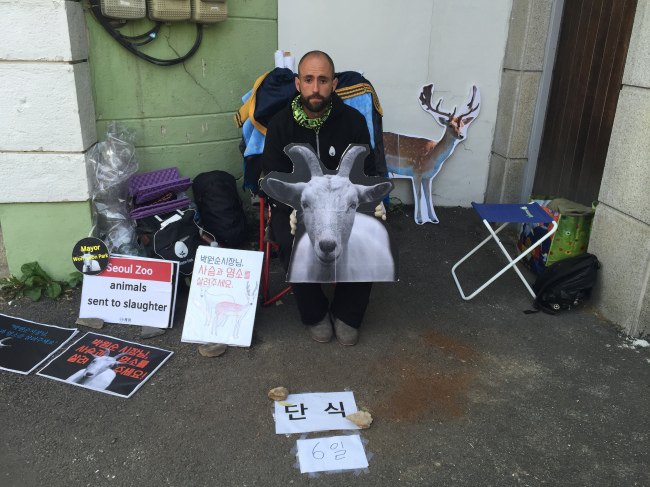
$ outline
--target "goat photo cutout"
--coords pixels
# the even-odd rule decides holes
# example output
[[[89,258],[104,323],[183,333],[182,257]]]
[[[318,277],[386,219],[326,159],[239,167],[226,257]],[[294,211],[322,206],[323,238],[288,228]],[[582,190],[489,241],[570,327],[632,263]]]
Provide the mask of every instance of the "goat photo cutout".
[[[432,103],[434,86],[430,84],[423,87],[419,94],[418,100],[421,108],[432,115],[436,121],[445,129],[441,137],[436,140],[388,132],[384,132],[384,147],[388,172],[394,178],[411,178],[413,187],[415,207],[414,216],[415,222],[420,225],[427,222],[438,223],[431,199],[432,181],[440,171],[444,162],[449,158],[458,144],[466,139],[469,125],[479,115],[481,98],[479,88],[473,84],[467,102],[462,111],[456,116],[457,107],[454,106],[453,111],[444,111],[440,106],[443,101],[442,96],[434,107]]]
[[[108,388],[115,378],[117,374],[112,369],[121,364],[117,361],[128,353],[121,353],[113,357],[110,357],[111,350],[107,348],[101,348],[105,351],[105,355],[96,355],[89,353],[93,360],[85,368],[78,371],[66,379],[66,382],[74,383],[85,387],[97,390],[104,390]]]
[[[397,252],[382,221],[374,216],[374,209],[395,186],[389,178],[364,176],[364,160],[369,153],[368,145],[351,144],[342,155],[338,170],[326,169],[309,144],[291,144],[285,147],[285,152],[294,164],[294,173],[272,172],[261,181],[262,188],[267,195],[296,209],[298,222],[287,278],[287,282],[353,282],[398,281]]]

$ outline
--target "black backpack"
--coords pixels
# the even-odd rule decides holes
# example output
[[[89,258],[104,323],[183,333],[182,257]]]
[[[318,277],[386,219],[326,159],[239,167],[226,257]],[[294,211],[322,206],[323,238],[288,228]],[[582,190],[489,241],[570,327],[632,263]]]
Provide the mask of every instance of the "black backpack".
[[[563,309],[567,309],[589,299],[592,289],[596,282],[597,272],[600,266],[598,259],[593,254],[585,253],[574,257],[563,259],[543,269],[533,285],[533,290],[537,297],[533,304],[536,310],[550,314],[554,314]],[[537,312],[528,310],[524,313],[532,313]]]
[[[202,230],[195,221],[196,210],[186,209],[148,217],[136,220],[137,224],[136,232],[149,257],[175,261],[179,262],[179,274],[187,276],[192,275],[195,254],[199,245],[209,245],[208,240],[201,238]]]
[[[192,187],[195,200],[203,227],[214,236],[219,245],[230,248],[239,246],[245,242],[247,237],[247,222],[242,202],[237,191],[235,178],[227,172],[217,170],[199,174],[193,181]]]

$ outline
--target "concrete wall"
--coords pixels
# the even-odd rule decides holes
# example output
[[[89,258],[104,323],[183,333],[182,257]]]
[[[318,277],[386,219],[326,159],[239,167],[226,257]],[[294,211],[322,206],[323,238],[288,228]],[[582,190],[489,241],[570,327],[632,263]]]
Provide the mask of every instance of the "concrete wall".
[[[252,88],[255,79],[274,67],[274,52],[277,47],[277,5],[275,0],[260,2],[241,0],[229,0],[229,15],[226,22],[205,26],[201,46],[195,55],[183,64],[169,67],[160,67],[141,60],[123,48],[87,13],[86,18],[90,39],[90,65],[99,140],[104,137],[107,120],[117,120],[137,130],[136,143],[140,172],[177,166],[182,177],[194,177],[201,172],[219,169],[227,171],[239,179],[243,174],[243,159],[238,149],[241,133],[232,118],[241,105],[241,97]],[[195,41],[196,26],[188,21],[163,26],[156,40],[142,49],[146,54],[163,59],[174,58],[188,51]],[[154,24],[147,19],[131,22],[121,30],[126,36],[148,31]]]
[[[648,284],[650,279],[650,199],[647,194],[650,183],[650,166],[647,161],[647,156],[650,151],[650,19],[650,0],[638,0],[637,9],[609,148],[599,196],[599,201],[591,237],[589,251],[598,256],[602,264],[599,283],[594,296],[595,304],[605,317],[618,324],[631,336],[650,334],[650,292]]]
[[[552,7],[554,0],[513,0],[513,4],[499,98],[498,113],[492,150],[486,199],[487,203],[519,203],[523,179],[529,160],[529,146],[544,64],[547,40]]]
[[[84,153],[96,140],[93,105],[91,95],[87,40],[81,3],[61,0],[0,0],[0,111],[5,129],[0,132],[0,216],[11,274],[20,275],[20,265],[37,259],[48,273],[59,279],[74,271],[70,258],[72,247],[77,240],[87,235],[90,225],[90,219]]]
[[[493,135],[495,129],[500,80],[512,0],[477,1],[409,0],[394,2],[328,0],[327,4],[300,0],[278,0],[278,40],[280,49],[291,52],[298,59],[306,52],[315,49],[326,51],[333,57],[337,71],[352,70],[363,71],[375,88],[384,111],[384,130],[437,140],[444,130],[418,104],[417,97],[423,85],[434,82],[434,98],[444,96],[444,107],[465,104],[472,83],[476,83],[481,91],[482,103],[480,115],[469,128],[467,140],[460,144],[434,180],[432,189],[434,206],[469,206],[471,201],[484,201]],[[409,180],[397,180],[398,189],[394,194],[406,202],[414,202]]]

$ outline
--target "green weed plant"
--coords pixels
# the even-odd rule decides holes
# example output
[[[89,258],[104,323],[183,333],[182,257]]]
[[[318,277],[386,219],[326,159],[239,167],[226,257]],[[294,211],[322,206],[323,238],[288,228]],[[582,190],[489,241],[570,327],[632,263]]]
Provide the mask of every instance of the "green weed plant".
[[[18,278],[14,276],[6,277],[0,284],[4,293],[9,300],[18,299],[28,295],[33,301],[38,301],[44,292],[49,297],[54,300],[58,300],[62,293],[78,286],[83,281],[83,276],[80,272],[76,271],[70,274],[70,278],[66,281],[55,281],[43,270],[37,262],[32,262],[21,265],[22,276]]]

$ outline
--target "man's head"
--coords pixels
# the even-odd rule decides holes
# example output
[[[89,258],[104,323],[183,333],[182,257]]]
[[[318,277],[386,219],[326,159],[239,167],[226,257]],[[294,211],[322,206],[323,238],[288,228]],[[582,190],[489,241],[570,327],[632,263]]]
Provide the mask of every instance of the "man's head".
[[[295,79],[296,88],[300,94],[300,100],[306,113],[309,118],[318,118],[322,116],[330,102],[332,93],[336,88],[338,80],[334,76],[334,64],[330,56],[323,52],[319,51],[311,51],[303,56],[300,61],[298,67],[298,78]]]

